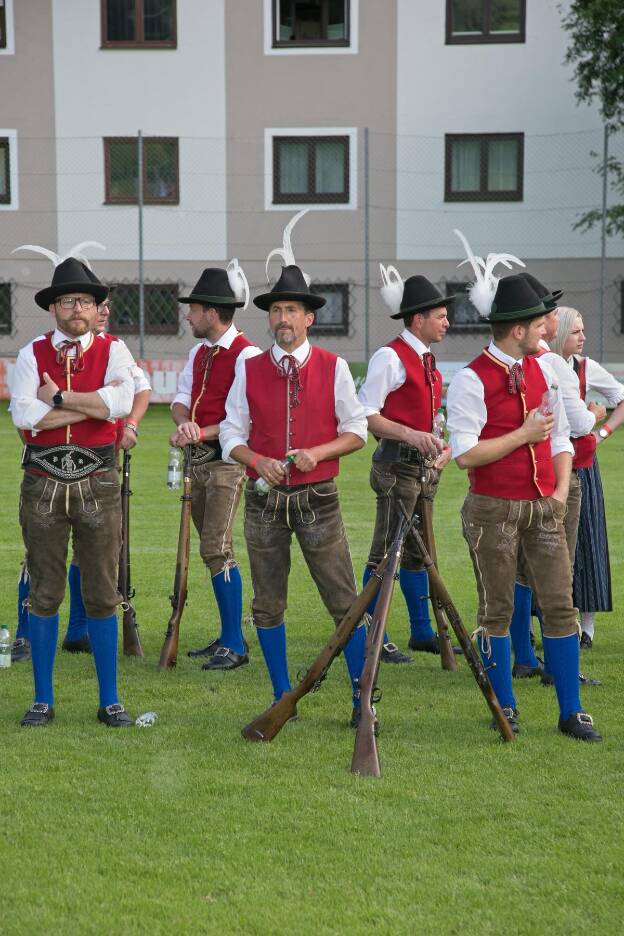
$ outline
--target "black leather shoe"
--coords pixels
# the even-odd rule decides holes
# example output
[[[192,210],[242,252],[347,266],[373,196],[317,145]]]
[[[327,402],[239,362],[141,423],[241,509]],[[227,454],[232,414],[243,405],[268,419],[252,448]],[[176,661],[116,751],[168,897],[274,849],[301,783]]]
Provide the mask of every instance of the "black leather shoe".
[[[538,666],[532,666],[521,664],[514,664],[512,671],[512,676],[519,679],[526,678],[531,678],[535,676],[541,676],[544,670],[543,663],[541,659],[538,658]]]
[[[14,663],[29,661],[31,658],[31,649],[30,642],[24,638],[17,638],[13,643],[11,649],[11,662]]]
[[[188,651],[187,655],[192,658],[207,656],[212,657],[223,645],[220,640],[220,638],[217,638],[212,641],[205,647]],[[243,640],[246,655],[250,649],[246,640]]]
[[[602,740],[602,736],[594,729],[592,716],[585,712],[572,713],[567,719],[559,719],[558,727],[561,732],[578,740],[596,742]]]
[[[520,732],[520,728],[518,720],[518,710],[514,709],[510,706],[504,706],[502,710],[510,725],[514,734],[518,734]],[[492,729],[498,730],[498,725],[495,718],[493,718],[490,723],[489,727]]]
[[[408,642],[408,648],[416,652],[425,652],[439,655],[440,651],[439,646],[439,639],[437,633],[434,637],[424,640],[417,640],[414,638],[410,638]],[[453,646],[452,649],[454,654],[459,655],[463,653],[461,647]]]
[[[64,639],[62,645],[62,650],[73,653],[91,653],[92,651],[90,640],[87,634],[77,640],[72,640]]]
[[[19,725],[26,727],[43,727],[48,725],[54,719],[54,708],[44,703],[34,703],[27,712]]]
[[[599,686],[603,684],[600,680],[587,676],[582,673],[579,673],[579,680],[581,685],[592,686]]]
[[[580,649],[592,649],[593,641],[591,636],[585,632],[582,632],[580,640]]]
[[[240,654],[224,646],[220,646],[215,653],[207,662],[202,665],[202,670],[232,670],[249,663],[249,657],[247,653]]]
[[[350,722],[350,727],[356,729],[358,728],[361,716],[361,707],[359,702],[353,705],[353,707]],[[379,734],[379,724],[377,719],[375,716],[373,732],[376,738]],[[373,706],[373,712],[376,717],[376,711]]]
[[[413,658],[401,652],[395,643],[389,642],[385,644],[384,643],[381,654],[381,662],[399,664],[410,664],[414,662]]]
[[[130,727],[134,724],[121,704],[117,703],[98,709],[97,716],[98,720],[109,727],[118,728],[125,728]]]

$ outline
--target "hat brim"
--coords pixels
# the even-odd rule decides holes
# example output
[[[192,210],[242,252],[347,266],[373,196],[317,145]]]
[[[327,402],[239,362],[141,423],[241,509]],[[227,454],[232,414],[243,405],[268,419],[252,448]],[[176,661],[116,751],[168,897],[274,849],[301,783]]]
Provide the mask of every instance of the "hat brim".
[[[488,323],[505,322],[520,322],[543,316],[549,311],[545,307],[541,299],[539,305],[528,309],[490,315],[489,317],[483,320]]]
[[[65,283],[61,285],[51,286],[44,289],[35,294],[35,302],[43,309],[47,311],[49,307],[58,297],[72,293],[84,293],[93,296],[98,305],[106,299],[109,293],[109,288],[103,284],[97,284],[87,281],[82,281],[77,283]]]
[[[435,298],[409,307],[410,308],[401,309],[399,313],[390,315],[390,319],[398,320],[402,319],[409,315],[429,311],[435,308],[448,306],[456,298],[456,294],[451,296]]]
[[[295,301],[306,305],[313,311],[319,309],[326,304],[326,298],[313,293],[285,292],[270,292],[254,298],[253,302],[256,306],[264,311],[268,311],[273,303],[284,301]]]
[[[206,305],[225,306],[238,308],[244,306],[244,302],[231,297],[217,296],[210,296],[192,293],[187,297],[179,297],[177,302],[184,304],[196,303]]]

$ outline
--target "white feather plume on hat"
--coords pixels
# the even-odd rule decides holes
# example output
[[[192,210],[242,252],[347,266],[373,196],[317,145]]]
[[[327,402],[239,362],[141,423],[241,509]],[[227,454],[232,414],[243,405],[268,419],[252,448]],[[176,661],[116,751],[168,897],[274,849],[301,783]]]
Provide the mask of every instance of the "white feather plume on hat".
[[[404,292],[404,283],[397,269],[393,266],[389,265],[385,268],[383,264],[380,264],[380,270],[383,285],[380,290],[382,299],[394,315],[399,312]]]
[[[95,247],[104,251],[106,250],[105,246],[98,242],[94,241],[84,241],[72,246],[63,256],[47,248],[37,245],[26,244],[15,248],[11,253],[15,253],[21,250],[27,250],[44,255],[52,262],[55,268],[71,257],[78,260],[86,265],[88,269],[92,270],[91,264],[83,252],[86,248]]]
[[[283,233],[283,247],[274,249],[269,253],[266,263],[266,270],[267,282],[270,282],[269,277],[269,263],[274,256],[278,256],[282,258],[284,266],[297,265],[291,243],[291,233],[296,223],[311,209],[305,208],[293,216],[286,226]],[[310,275],[301,270],[302,274],[307,286],[310,285],[311,279]]]
[[[461,241],[467,254],[467,259],[460,262],[458,267],[466,263],[470,263],[475,274],[475,279],[468,289],[469,298],[481,317],[486,318],[490,317],[492,304],[495,296],[499,280],[493,273],[494,269],[499,263],[511,270],[513,262],[524,268],[525,263],[513,255],[506,253],[488,254],[484,262],[482,257],[474,255],[466,238],[460,230],[454,229],[455,233]]]
[[[228,264],[226,270],[230,286],[233,291],[237,301],[243,301],[244,305],[242,311],[246,310],[249,304],[250,292],[248,281],[244,272],[237,258],[233,258]]]

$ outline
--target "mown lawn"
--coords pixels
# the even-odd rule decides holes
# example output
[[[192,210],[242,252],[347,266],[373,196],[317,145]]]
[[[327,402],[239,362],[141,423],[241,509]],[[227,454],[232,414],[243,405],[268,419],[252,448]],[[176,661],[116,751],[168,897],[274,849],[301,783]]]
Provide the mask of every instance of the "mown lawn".
[[[624,498],[618,467],[624,454],[624,432],[600,447],[609,514],[616,612],[599,618],[594,650],[583,654],[582,666],[605,683],[584,693],[585,704],[606,738],[602,745],[581,745],[557,734],[555,693],[528,680],[516,686],[523,730],[516,744],[504,746],[487,726],[490,715],[464,661],[455,675],[441,672],[438,659],[427,655],[408,667],[382,667],[380,754],[383,777],[378,781],[351,776],[350,696],[343,661],[337,661],[321,691],[301,703],[299,723],[288,725],[271,745],[250,745],[240,738],[240,728],[270,702],[270,689],[255,637],[249,629],[252,664],[230,674],[207,674],[183,653],[215,634],[215,602],[193,545],[188,605],[183,622],[177,671],[162,674],[156,665],[170,608],[180,500],[165,488],[168,412],[154,406],[145,422],[132,464],[132,569],[145,660],[120,658],[121,697],[132,714],[154,709],[160,717],[153,729],[113,732],[96,723],[97,692],[91,659],[59,654],[56,670],[56,721],[46,730],[25,731],[17,726],[31,699],[31,674],[27,663],[0,672],[2,779],[0,854],[4,897],[0,926],[4,934],[242,933],[247,934],[526,934],[619,933],[623,930],[622,755],[623,650],[622,521]],[[458,514],[467,479],[452,465],[445,474],[436,506],[436,528],[442,572],[469,630],[474,620],[476,593]],[[2,620],[15,629],[15,589],[22,550],[17,518],[19,443],[7,415],[0,418],[0,494],[5,505],[0,575]],[[313,659],[331,627],[295,546],[287,627],[292,675]],[[373,498],[367,483],[370,448],[345,460],[339,486],[358,578],[365,560],[373,521]],[[408,628],[401,594],[396,592],[390,634],[405,649]],[[248,600],[249,580],[239,518],[238,549]]]

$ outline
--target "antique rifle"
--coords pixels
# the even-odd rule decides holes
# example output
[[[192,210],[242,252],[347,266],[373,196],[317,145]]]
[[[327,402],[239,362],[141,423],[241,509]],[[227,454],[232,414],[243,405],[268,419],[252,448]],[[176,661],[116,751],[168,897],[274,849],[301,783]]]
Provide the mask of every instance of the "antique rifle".
[[[130,498],[132,494],[130,487],[130,468],[131,454],[125,449],[123,458],[121,496],[122,522],[122,541],[119,561],[118,588],[123,600],[121,605],[123,612],[123,652],[125,656],[144,656],[140,640],[136,618],[136,612],[131,602],[135,594],[135,590],[131,584],[130,549]]]
[[[443,610],[442,603],[435,587],[435,583],[429,574],[429,587],[432,606],[437,628],[442,669],[448,671],[457,671],[457,665],[445,616]],[[418,506],[420,511],[423,533],[423,539],[433,563],[437,567],[437,562],[433,522],[433,505],[432,498],[422,494]]]
[[[191,488],[192,484],[191,469],[191,446],[187,445],[184,449],[183,482],[183,492],[181,496],[181,513],[173,593],[170,597],[172,612],[168,625],[160,657],[159,666],[164,669],[170,669],[176,666],[178,648],[180,623],[187,597],[188,568],[190,543],[191,509]]]

